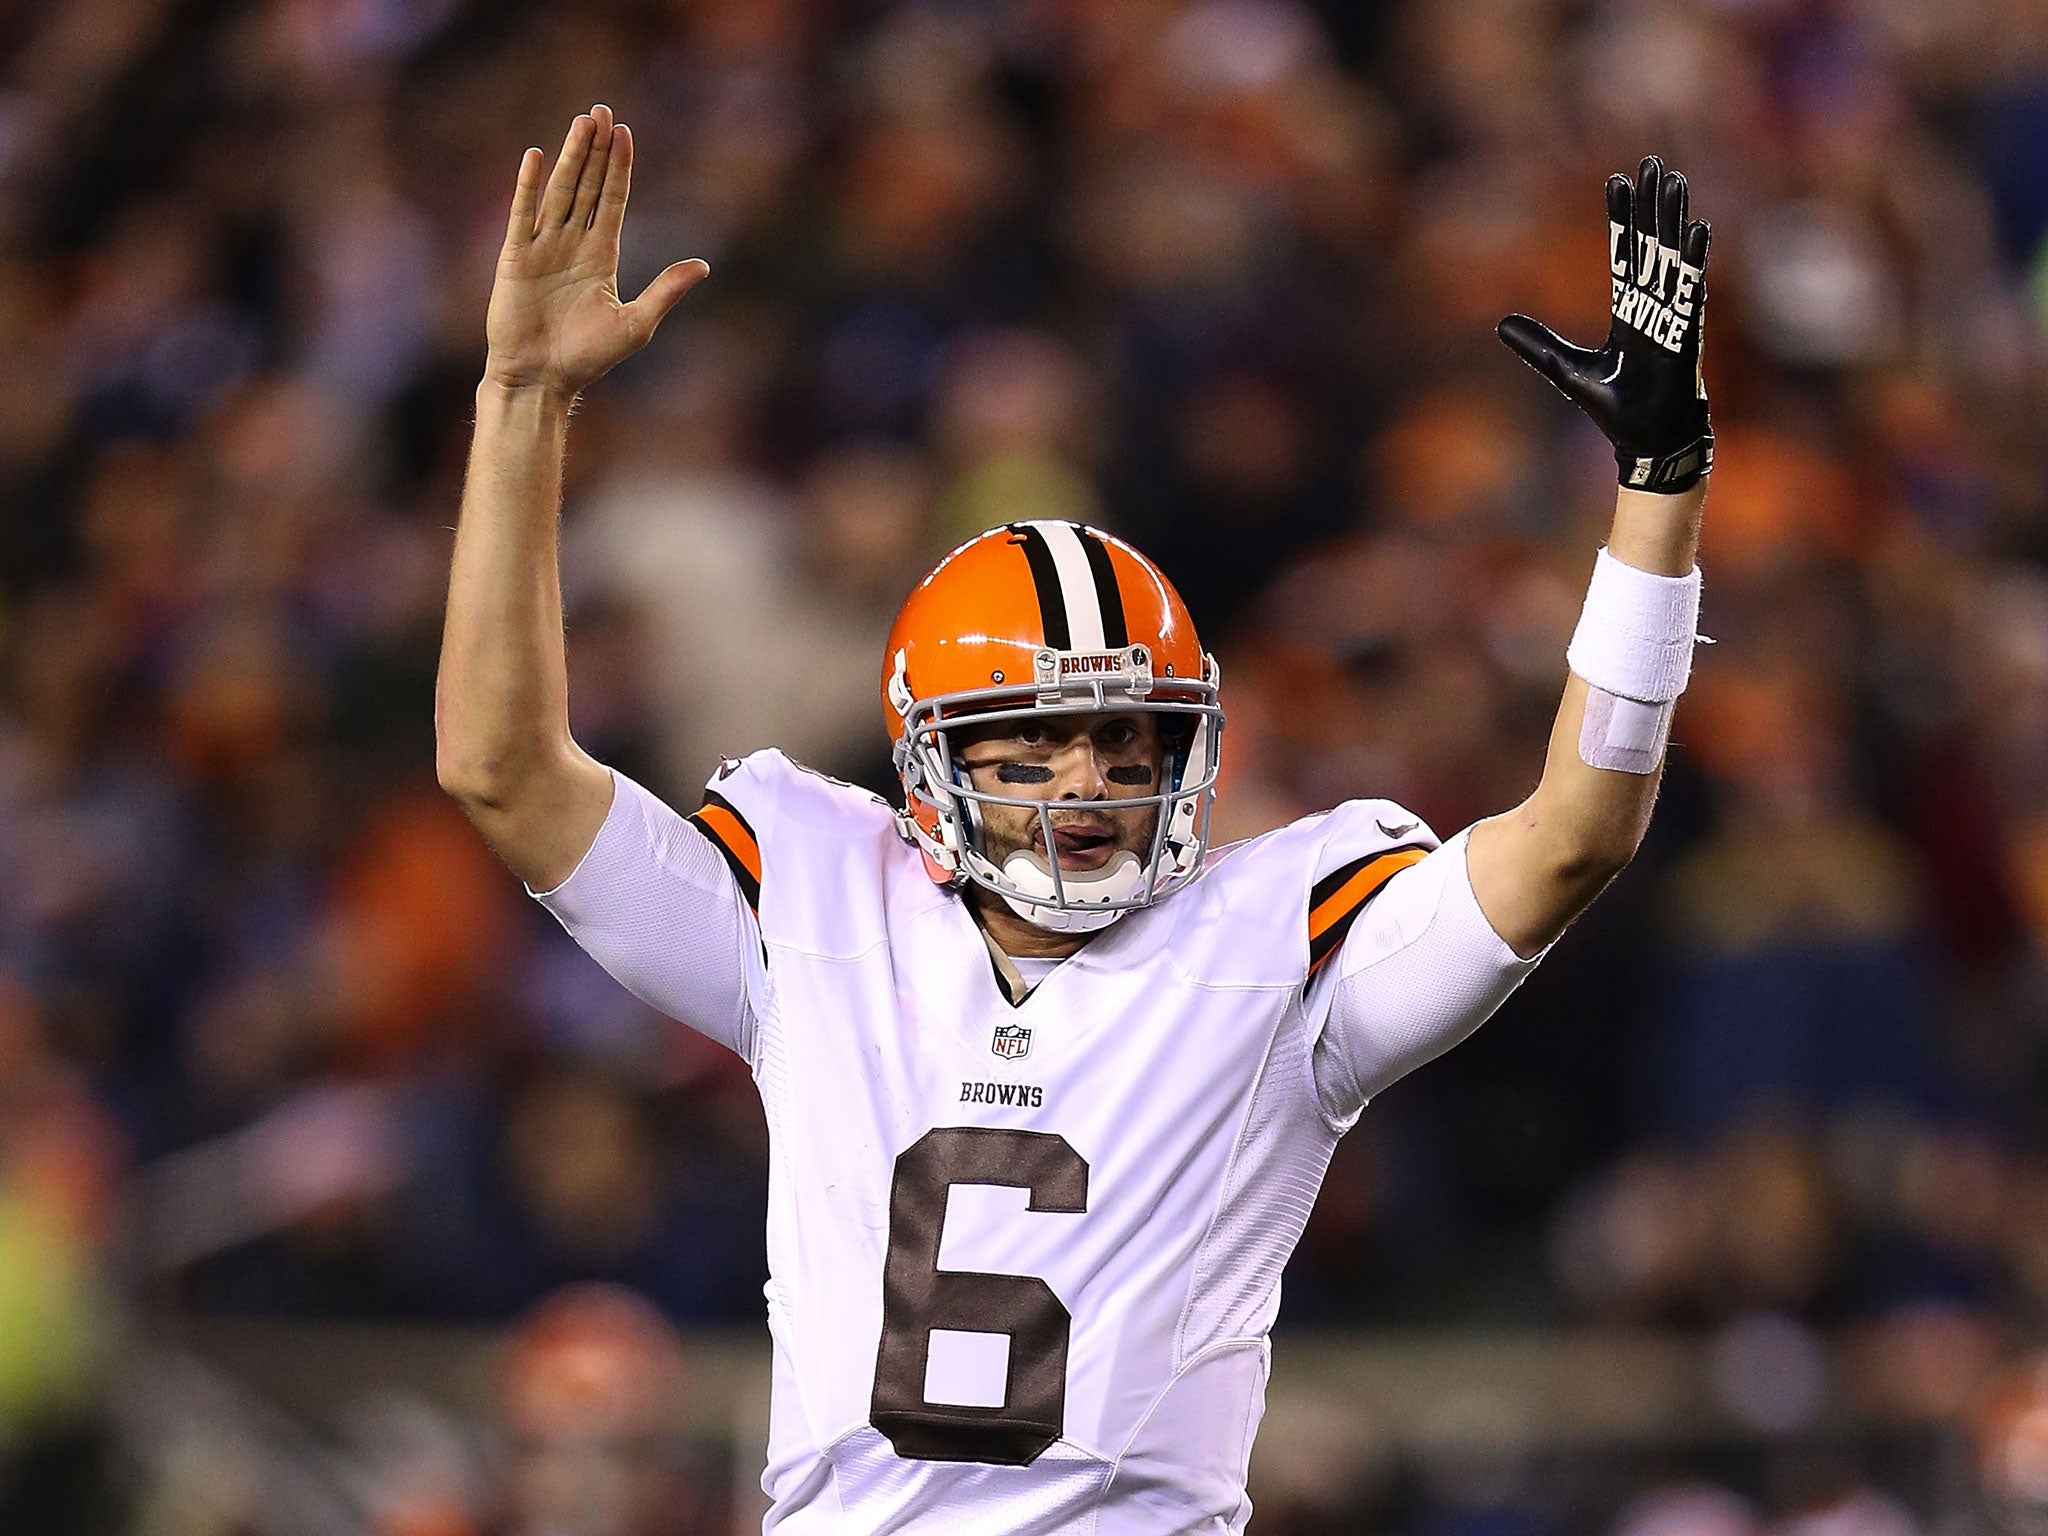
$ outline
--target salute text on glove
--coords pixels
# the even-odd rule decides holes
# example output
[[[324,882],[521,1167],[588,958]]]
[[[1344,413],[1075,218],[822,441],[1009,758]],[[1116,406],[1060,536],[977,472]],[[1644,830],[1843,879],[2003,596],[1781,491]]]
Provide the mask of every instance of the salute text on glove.
[[[1697,296],[1704,269],[1685,262],[1678,251],[1610,219],[1610,266],[1613,277],[1612,313],[1617,322],[1631,326],[1671,353],[1680,354],[1697,307]]]

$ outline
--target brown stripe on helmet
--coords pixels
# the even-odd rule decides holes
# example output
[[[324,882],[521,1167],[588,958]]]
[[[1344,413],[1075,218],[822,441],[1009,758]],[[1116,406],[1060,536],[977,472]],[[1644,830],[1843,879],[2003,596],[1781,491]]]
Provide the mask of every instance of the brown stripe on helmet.
[[[1128,623],[1107,540],[1094,530],[1076,524],[1076,529],[1087,557],[1101,614],[1106,649],[1120,651],[1129,645]]]
[[[1057,566],[1053,554],[1042,533],[1025,522],[1008,525],[1013,537],[1021,545],[1029,566],[1039,605],[1045,645],[1054,650],[1071,650],[1071,629],[1062,593]]]

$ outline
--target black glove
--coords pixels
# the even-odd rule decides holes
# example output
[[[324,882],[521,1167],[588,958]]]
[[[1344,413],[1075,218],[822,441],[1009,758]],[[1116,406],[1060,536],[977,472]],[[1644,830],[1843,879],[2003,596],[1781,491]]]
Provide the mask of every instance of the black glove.
[[[1664,171],[1656,155],[1643,159],[1636,183],[1617,173],[1606,184],[1614,315],[1606,343],[1596,351],[1574,346],[1531,318],[1516,313],[1500,322],[1498,336],[1591,418],[1613,444],[1623,487],[1666,494],[1688,490],[1711,470],[1713,440],[1699,358],[1710,229],[1704,221],[1687,222],[1687,183],[1681,173]]]

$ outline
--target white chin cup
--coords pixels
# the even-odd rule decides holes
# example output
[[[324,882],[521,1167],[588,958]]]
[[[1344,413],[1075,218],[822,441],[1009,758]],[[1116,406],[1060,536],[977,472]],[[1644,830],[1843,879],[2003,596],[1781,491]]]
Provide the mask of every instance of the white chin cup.
[[[1008,857],[1001,870],[1015,890],[1000,892],[1006,904],[1020,917],[1051,932],[1090,933],[1112,924],[1130,908],[1097,903],[1129,903],[1141,896],[1145,883],[1144,867],[1129,849],[1118,849],[1102,870],[1077,872],[1061,869],[1060,884],[1064,889],[1066,905],[1058,904],[1055,883],[1050,869],[1030,851],[1020,849]]]

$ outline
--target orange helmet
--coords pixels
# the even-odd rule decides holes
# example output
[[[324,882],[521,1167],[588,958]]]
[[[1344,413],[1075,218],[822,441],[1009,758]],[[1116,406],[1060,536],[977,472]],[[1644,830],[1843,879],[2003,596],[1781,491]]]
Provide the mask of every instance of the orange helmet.
[[[1028,521],[990,530],[954,550],[920,581],[896,618],[885,653],[881,698],[906,801],[898,825],[923,854],[932,879],[955,888],[972,882],[995,892],[1026,919],[1057,931],[1091,931],[1159,898],[1195,874],[1206,849],[1222,724],[1216,663],[1201,648],[1186,606],[1156,565],[1122,540],[1073,522]],[[1126,810],[1152,804],[1160,810],[1149,856],[1142,864],[1130,853],[1085,876],[1019,851],[999,867],[987,856],[980,807],[991,804],[1037,809],[1047,850],[1055,847],[1048,801],[976,790],[952,752],[948,731],[962,724],[1109,710],[1167,713],[1168,759],[1158,795],[1063,804],[1061,809]]]

